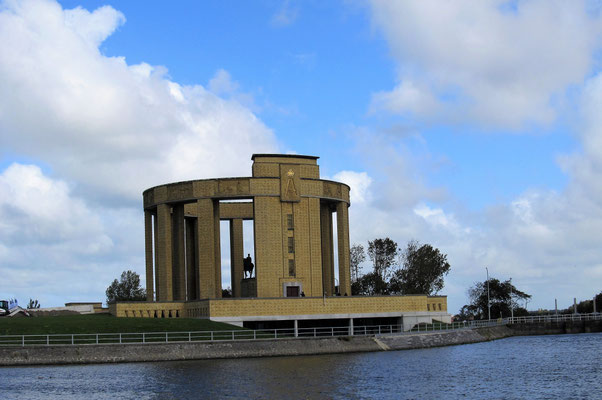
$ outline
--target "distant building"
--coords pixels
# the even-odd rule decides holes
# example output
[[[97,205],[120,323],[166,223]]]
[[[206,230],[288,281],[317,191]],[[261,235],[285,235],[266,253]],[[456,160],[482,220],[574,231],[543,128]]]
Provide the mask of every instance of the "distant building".
[[[292,324],[305,326],[348,323],[375,324],[395,324],[403,322],[405,329],[418,322],[430,322],[434,319],[448,321],[446,296],[351,296],[349,253],[349,188],[346,184],[320,179],[317,157],[300,155],[254,154],[251,177],[197,180],[167,184],[148,189],[144,193],[147,302],[117,303],[111,306],[111,313],[121,317],[199,317],[251,327],[286,326]],[[229,220],[232,298],[222,299],[220,224],[224,220]],[[254,254],[245,255],[243,249],[243,220],[253,220]]]

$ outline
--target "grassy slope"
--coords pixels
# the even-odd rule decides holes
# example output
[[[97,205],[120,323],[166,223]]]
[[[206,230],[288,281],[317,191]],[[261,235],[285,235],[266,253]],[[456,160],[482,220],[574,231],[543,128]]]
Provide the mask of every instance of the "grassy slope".
[[[155,332],[172,332],[176,331],[183,332],[191,331],[222,330],[234,330],[243,329],[236,326],[207,320],[186,318],[168,319],[138,318],[118,318],[105,314],[97,314],[95,315],[75,315],[44,317],[20,318],[0,318],[0,335],[19,335],[97,333]]]

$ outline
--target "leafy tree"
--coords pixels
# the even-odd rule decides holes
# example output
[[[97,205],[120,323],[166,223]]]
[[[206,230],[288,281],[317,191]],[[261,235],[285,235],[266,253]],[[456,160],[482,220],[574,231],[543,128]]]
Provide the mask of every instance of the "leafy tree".
[[[517,289],[509,280],[502,282],[494,278],[489,278],[489,286],[491,313],[491,318],[508,317],[511,315],[511,307],[514,307],[514,316],[520,316],[528,314],[527,310],[519,306],[519,301],[523,301],[532,297],[530,295]],[[470,299],[470,304],[464,306],[460,311],[460,315],[465,315],[472,316],[476,319],[488,319],[487,294],[487,281],[482,282],[477,282],[467,291]]]
[[[376,272],[372,272],[364,275],[352,284],[352,295],[379,295],[389,294],[388,282],[384,281],[380,275]]]
[[[39,309],[41,305],[40,304],[37,299],[35,300],[34,300],[30,298],[29,302],[27,306],[27,309]]]
[[[357,282],[360,277],[359,274],[359,264],[365,261],[366,257],[364,252],[364,248],[361,244],[356,244],[351,247],[350,252],[350,265],[351,279],[352,283]]]
[[[437,249],[428,244],[420,245],[419,241],[410,241],[402,254],[402,267],[394,272],[390,284],[390,289],[392,293],[411,294],[423,294],[430,295],[435,294],[443,288],[444,284],[444,275],[448,274],[450,269],[450,265],[447,261],[447,255],[443,254]]]
[[[379,276],[383,282],[387,282],[389,275],[389,271],[398,255],[398,250],[397,243],[388,238],[383,239],[377,239],[368,242],[368,255],[373,264],[373,272]]]
[[[107,289],[106,292],[107,300],[107,304],[113,303],[119,301],[141,301],[146,300],[146,295],[144,290],[140,285],[140,277],[136,272],[130,270],[122,272],[119,282],[116,278]]]

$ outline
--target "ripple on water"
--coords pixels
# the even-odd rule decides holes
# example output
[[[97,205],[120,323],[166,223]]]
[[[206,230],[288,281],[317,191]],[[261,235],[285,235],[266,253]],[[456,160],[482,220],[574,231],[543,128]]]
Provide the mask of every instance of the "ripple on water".
[[[602,399],[602,333],[593,334],[515,337],[491,342],[418,350],[314,356],[126,364],[1,368],[0,400],[72,399],[275,399],[285,398],[302,399],[501,399]]]

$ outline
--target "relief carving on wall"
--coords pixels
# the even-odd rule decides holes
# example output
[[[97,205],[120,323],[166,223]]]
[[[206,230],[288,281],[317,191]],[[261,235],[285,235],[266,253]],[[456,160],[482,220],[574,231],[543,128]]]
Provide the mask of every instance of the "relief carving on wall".
[[[281,193],[281,201],[286,202],[298,202],[301,200],[300,195],[300,182],[299,165],[286,165],[282,164],[280,167]]]

